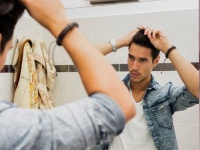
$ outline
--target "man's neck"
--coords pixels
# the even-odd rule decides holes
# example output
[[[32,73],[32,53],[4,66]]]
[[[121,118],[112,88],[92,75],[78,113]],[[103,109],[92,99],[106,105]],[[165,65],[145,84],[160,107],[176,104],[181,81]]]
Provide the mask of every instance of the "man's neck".
[[[145,96],[146,90],[148,87],[151,81],[151,76],[149,76],[149,77],[142,81],[138,83],[132,82],[130,80],[130,87],[132,92],[132,96],[133,96],[135,101],[138,102],[140,102],[143,98],[144,94]]]

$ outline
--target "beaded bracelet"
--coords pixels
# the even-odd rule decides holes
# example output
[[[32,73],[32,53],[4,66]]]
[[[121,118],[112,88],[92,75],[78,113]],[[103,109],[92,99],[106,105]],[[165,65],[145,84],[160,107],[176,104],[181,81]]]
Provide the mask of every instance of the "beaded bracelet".
[[[171,46],[167,51],[165,55],[166,59],[168,58],[171,51],[177,48],[175,46]]]
[[[61,46],[62,44],[63,39],[66,34],[72,29],[75,27],[78,27],[78,23],[74,22],[73,22],[69,24],[61,31],[61,32],[58,37],[56,41],[57,45]]]

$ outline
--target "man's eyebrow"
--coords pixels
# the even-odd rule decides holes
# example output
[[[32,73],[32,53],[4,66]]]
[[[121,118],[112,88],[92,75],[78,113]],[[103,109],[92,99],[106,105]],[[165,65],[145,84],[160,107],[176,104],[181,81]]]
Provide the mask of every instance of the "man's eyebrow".
[[[129,59],[130,57],[133,58],[134,58],[134,56],[130,54],[128,54]]]
[[[139,59],[147,59],[148,61],[148,58],[144,57],[146,58],[142,57]]]
[[[128,54],[129,56],[133,56],[134,55]]]
[[[140,57],[140,59],[149,59],[145,57],[144,57]],[[128,55],[133,57],[135,56],[129,53]]]

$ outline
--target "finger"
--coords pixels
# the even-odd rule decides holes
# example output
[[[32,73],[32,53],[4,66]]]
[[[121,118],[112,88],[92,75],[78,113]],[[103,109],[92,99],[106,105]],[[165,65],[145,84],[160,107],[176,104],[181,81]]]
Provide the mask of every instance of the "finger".
[[[141,25],[140,25],[136,27],[138,28],[137,29],[141,30],[145,30],[147,28]]]
[[[152,34],[153,39],[154,38],[158,38],[159,36],[159,30],[154,30]]]
[[[148,38],[151,38],[153,33],[153,29],[148,28],[147,33]]]
[[[162,34],[160,30],[155,30],[154,34],[154,38],[159,38],[163,36],[160,34]]]
[[[150,29],[149,27],[146,27],[144,33],[144,35],[148,35],[148,33]]]
[[[149,38],[158,38],[160,33],[160,31],[158,30],[152,29],[148,29],[147,34]]]

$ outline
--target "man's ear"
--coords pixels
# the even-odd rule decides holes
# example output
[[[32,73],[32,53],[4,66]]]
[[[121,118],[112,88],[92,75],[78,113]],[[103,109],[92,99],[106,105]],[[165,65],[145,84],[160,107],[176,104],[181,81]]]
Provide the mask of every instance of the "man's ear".
[[[153,64],[153,68],[155,68],[159,62],[160,58],[160,55],[159,55],[154,59]]]

